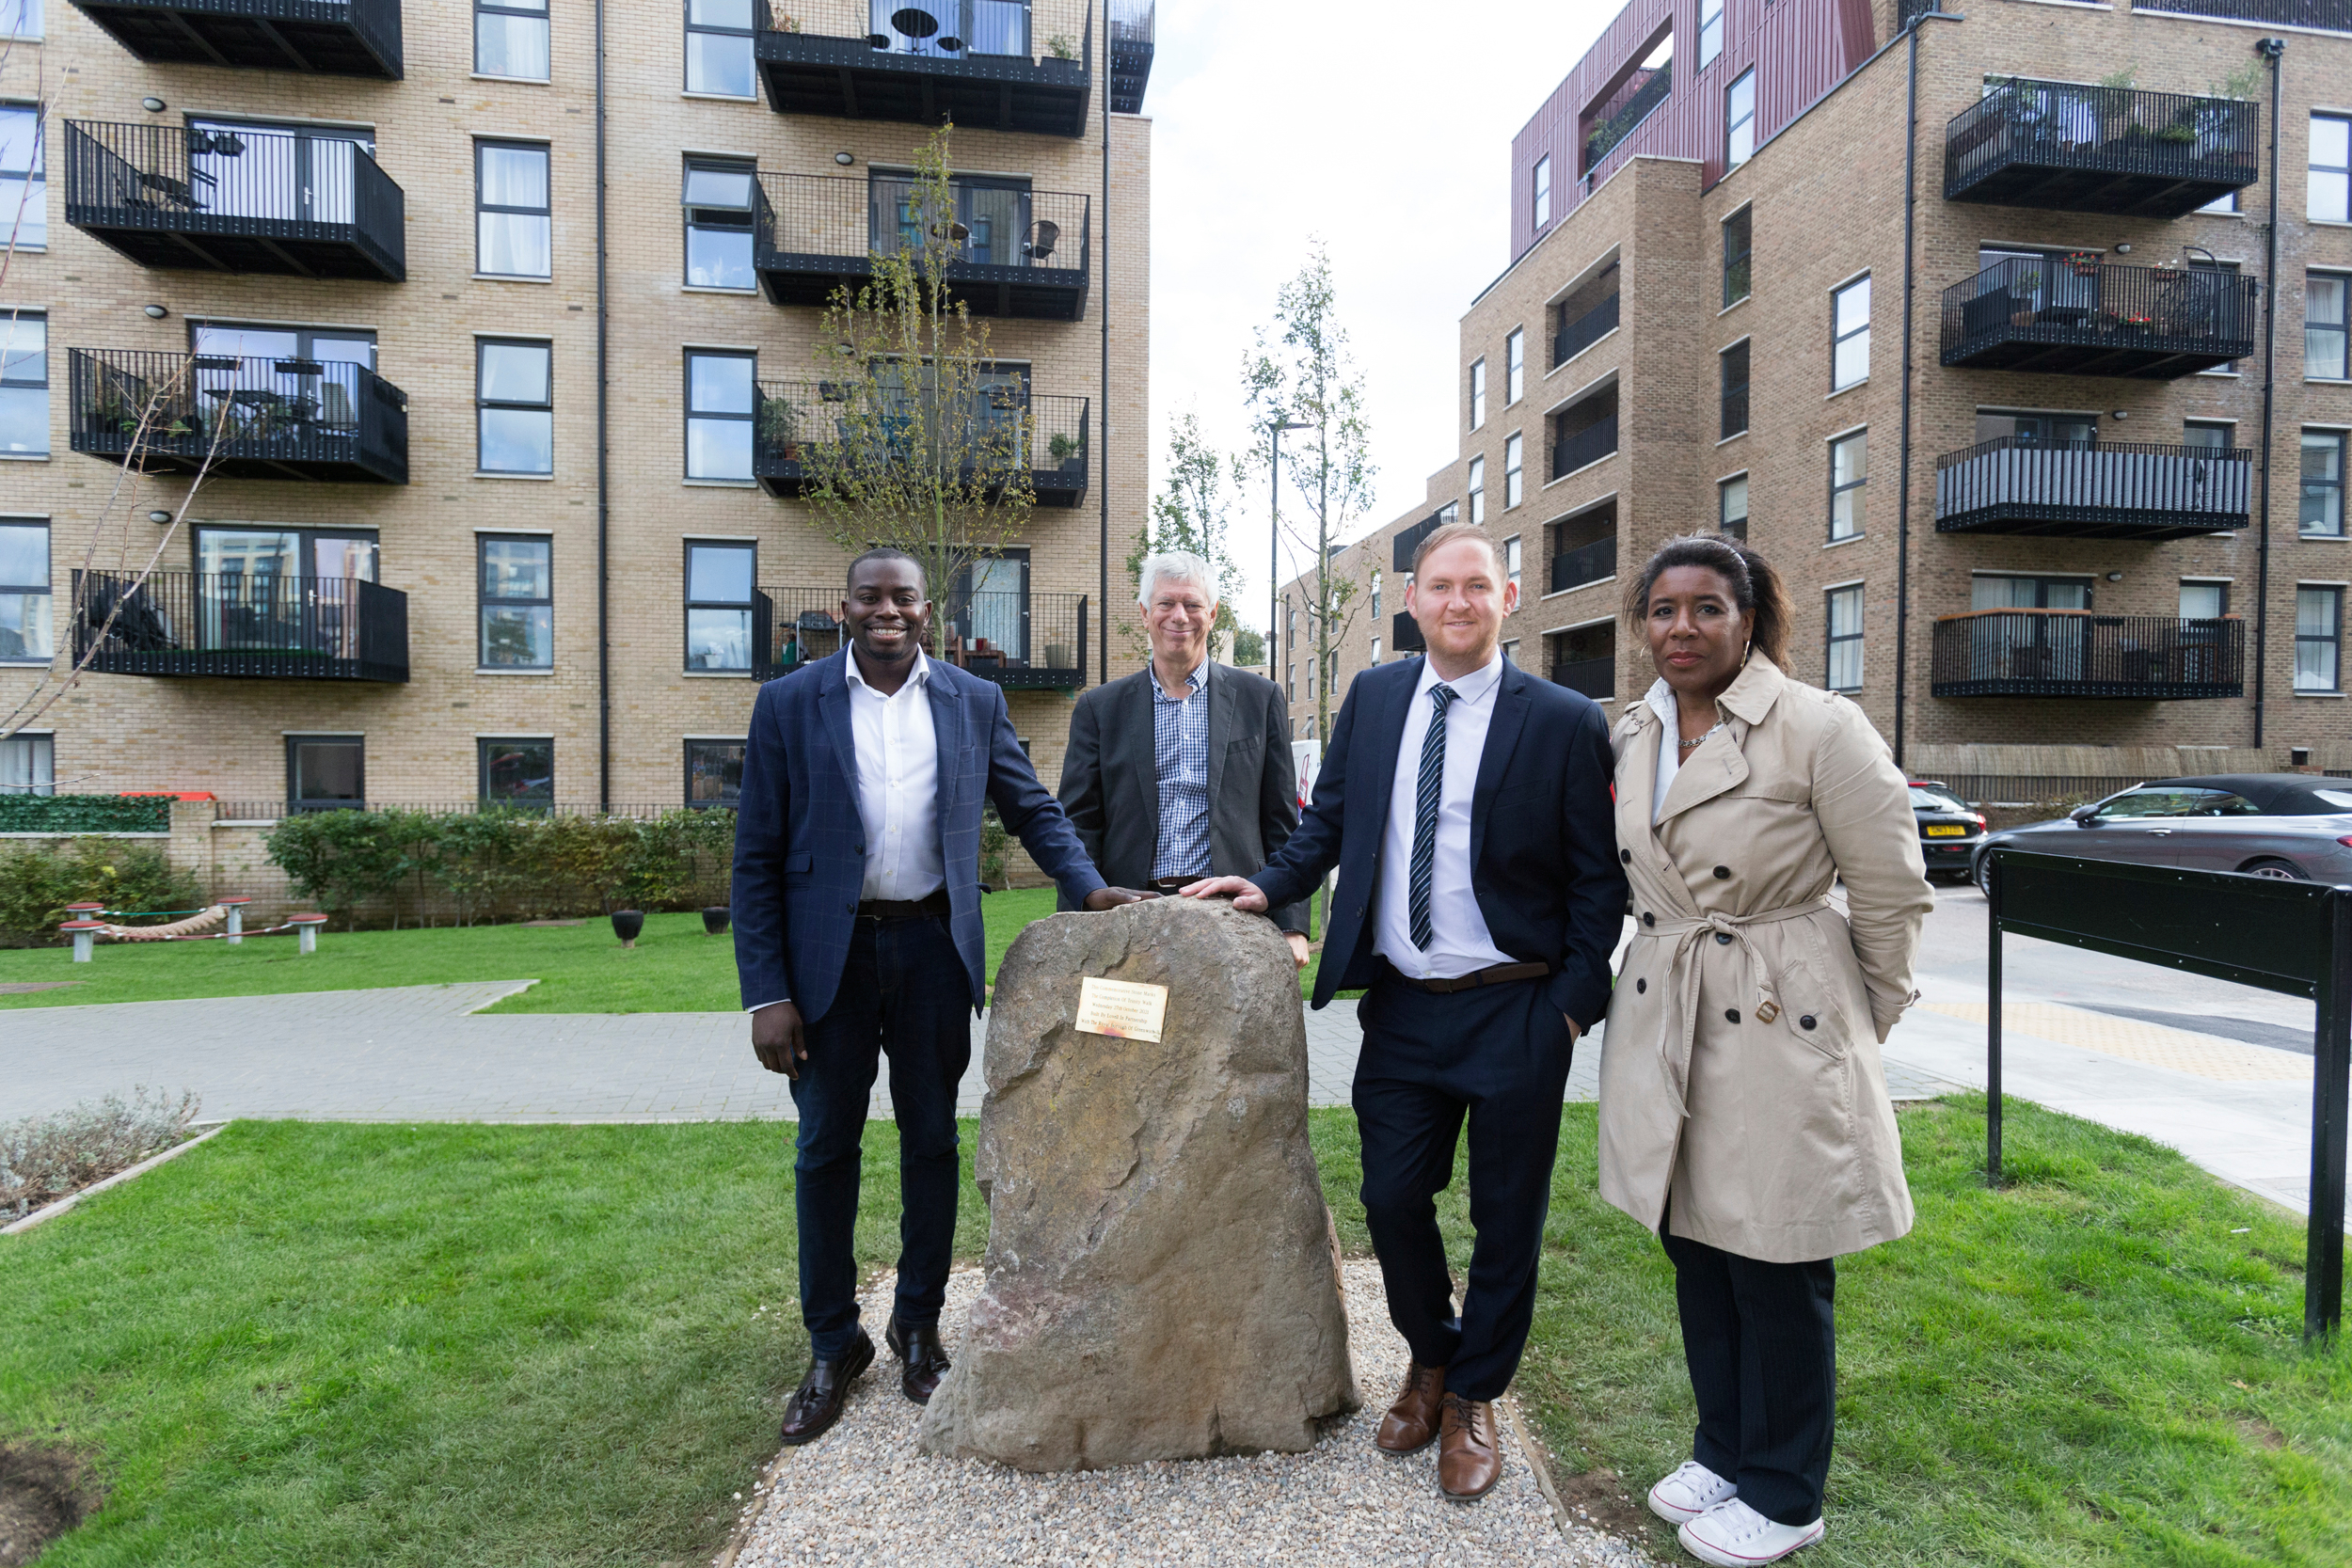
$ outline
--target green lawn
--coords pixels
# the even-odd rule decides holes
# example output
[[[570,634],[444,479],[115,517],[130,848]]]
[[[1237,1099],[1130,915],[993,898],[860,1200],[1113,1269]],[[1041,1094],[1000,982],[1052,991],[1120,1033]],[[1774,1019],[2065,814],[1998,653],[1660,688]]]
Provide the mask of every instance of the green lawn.
[[[796,1312],[787,1128],[770,1124],[562,1128],[345,1126],[242,1123],[191,1155],[0,1247],[0,1435],[71,1441],[93,1454],[112,1493],[103,1511],[41,1560],[44,1568],[171,1564],[629,1565],[642,1568],[707,1555],[723,1536],[806,1352]],[[2147,1143],[2012,1102],[2007,1148],[2019,1185],[1992,1195],[1976,1183],[1981,1106],[1962,1101],[1902,1117],[1921,1229],[1843,1268],[1840,1440],[1829,1491],[1832,1533],[1807,1564],[2337,1564],[2352,1560],[2352,1351],[2299,1348],[2301,1228]],[[1690,1415],[1666,1267],[1655,1243],[1593,1193],[1594,1111],[1567,1112],[1534,1339],[1517,1388],[1568,1471],[1607,1467],[1638,1490],[1686,1453]],[[1352,1117],[1316,1111],[1312,1134],[1344,1244],[1365,1248]],[[882,1264],[895,1245],[894,1135],[871,1128],[860,1257]],[[967,1189],[959,1251],[977,1254],[985,1222]],[[1458,1265],[1469,1240],[1459,1191],[1442,1208]]]

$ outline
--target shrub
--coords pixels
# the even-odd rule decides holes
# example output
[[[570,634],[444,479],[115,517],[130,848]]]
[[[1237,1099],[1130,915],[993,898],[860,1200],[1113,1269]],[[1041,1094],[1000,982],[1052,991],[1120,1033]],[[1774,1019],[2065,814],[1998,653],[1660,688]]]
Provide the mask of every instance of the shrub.
[[[208,899],[194,875],[173,868],[159,845],[85,835],[58,845],[0,850],[0,945],[18,947],[56,942],[68,903],[98,901],[114,910],[134,911],[196,909]]]
[[[110,1095],[93,1106],[86,1102],[67,1111],[0,1125],[0,1219],[11,1220],[125,1169],[182,1141],[200,1104],[196,1095],[184,1092],[176,1102],[160,1091],[151,1098],[143,1085],[135,1088],[129,1102]]]

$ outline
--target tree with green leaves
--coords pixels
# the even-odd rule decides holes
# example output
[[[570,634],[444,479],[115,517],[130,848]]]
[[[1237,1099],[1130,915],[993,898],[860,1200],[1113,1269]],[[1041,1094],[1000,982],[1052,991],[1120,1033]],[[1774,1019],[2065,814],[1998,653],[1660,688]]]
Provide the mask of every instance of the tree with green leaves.
[[[1142,562],[1156,552],[1189,551],[1208,562],[1216,577],[1218,606],[1211,636],[1236,634],[1238,625],[1230,601],[1238,573],[1227,550],[1229,493],[1226,460],[1203,439],[1197,413],[1189,409],[1176,417],[1169,433],[1167,486],[1153,500],[1126,565],[1131,587],[1140,594]],[[1126,624],[1126,637],[1137,658],[1149,657],[1149,640],[1139,624]]]

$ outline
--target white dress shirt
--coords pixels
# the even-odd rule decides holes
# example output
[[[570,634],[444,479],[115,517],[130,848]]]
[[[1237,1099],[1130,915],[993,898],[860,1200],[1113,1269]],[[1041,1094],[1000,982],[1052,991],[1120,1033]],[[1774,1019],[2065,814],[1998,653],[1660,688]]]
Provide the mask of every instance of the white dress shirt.
[[[919,900],[946,885],[937,814],[938,765],[934,724],[927,689],[930,669],[927,657],[918,651],[912,673],[897,692],[885,695],[864,681],[853,651],[846,660],[859,811],[867,845],[861,900]]]
[[[1655,681],[1645,696],[1646,704],[1661,721],[1661,729],[1653,800],[1653,825],[1661,818],[1663,803],[1679,769],[1679,749],[1678,706],[1673,690],[1661,677]]]
[[[1504,661],[1499,650],[1483,669],[1446,683],[1456,694],[1447,712],[1446,753],[1438,812],[1431,891],[1432,946],[1425,952],[1414,945],[1410,935],[1409,883],[1422,751],[1435,707],[1427,694],[1440,681],[1425,657],[1406,718],[1385,829],[1377,902],[1375,952],[1412,979],[1450,978],[1517,961],[1495,946],[1475,897],[1470,861],[1471,805],[1478,771],[1495,708]]]

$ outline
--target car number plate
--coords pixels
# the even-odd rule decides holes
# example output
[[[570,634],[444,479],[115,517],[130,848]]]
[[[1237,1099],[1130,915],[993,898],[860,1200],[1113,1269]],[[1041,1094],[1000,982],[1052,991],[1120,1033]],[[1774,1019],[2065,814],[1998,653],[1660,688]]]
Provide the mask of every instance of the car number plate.
[[[1931,837],[1948,837],[1964,836],[1965,828],[1955,825],[1930,825],[1925,828],[1925,835]]]

